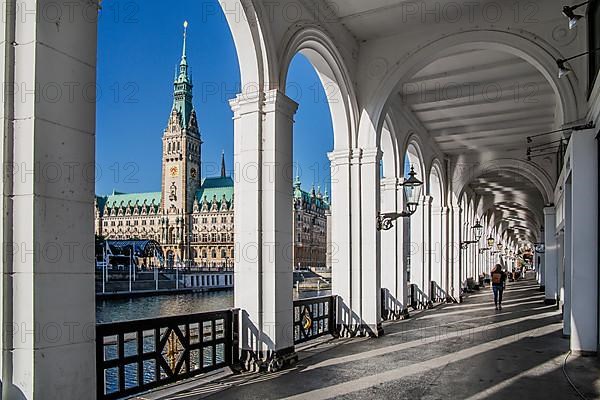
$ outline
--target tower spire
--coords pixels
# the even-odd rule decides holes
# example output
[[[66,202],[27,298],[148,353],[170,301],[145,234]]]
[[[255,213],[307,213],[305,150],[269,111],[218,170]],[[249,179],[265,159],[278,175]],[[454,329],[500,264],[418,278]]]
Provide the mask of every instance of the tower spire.
[[[183,24],[184,29],[183,34],[183,39],[182,58],[182,63],[186,61],[186,36],[188,24],[187,20],[185,20]]]
[[[221,163],[221,176],[222,178],[226,177],[225,159],[224,156],[224,150],[222,150]]]
[[[188,22],[184,20],[183,27],[183,40],[182,55],[177,74],[174,81],[174,98],[173,109],[179,113],[181,117],[181,127],[187,129],[193,114],[192,93],[193,86],[189,74],[187,60],[186,50],[187,32]]]

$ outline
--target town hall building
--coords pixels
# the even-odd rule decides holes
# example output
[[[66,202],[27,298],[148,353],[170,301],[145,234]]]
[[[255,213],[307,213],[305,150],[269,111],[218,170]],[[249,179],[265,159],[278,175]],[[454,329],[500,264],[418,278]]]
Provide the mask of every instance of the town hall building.
[[[231,176],[227,176],[223,152],[221,159],[221,171],[220,176],[201,179],[201,154],[202,140],[192,100],[193,83],[189,73],[186,52],[186,35],[184,31],[182,56],[174,83],[173,106],[162,139],[162,180],[161,191],[146,193],[123,193],[115,191],[107,196],[96,196],[95,207],[95,231],[97,235],[106,239],[151,239],[160,242],[167,266],[186,265],[217,267],[233,267],[235,258],[234,223],[234,182]],[[309,194],[301,189],[298,176],[294,184],[294,199],[291,210],[294,214],[294,237],[293,266],[298,267],[324,267],[326,263],[327,231],[327,219],[330,208],[328,194],[312,188]]]

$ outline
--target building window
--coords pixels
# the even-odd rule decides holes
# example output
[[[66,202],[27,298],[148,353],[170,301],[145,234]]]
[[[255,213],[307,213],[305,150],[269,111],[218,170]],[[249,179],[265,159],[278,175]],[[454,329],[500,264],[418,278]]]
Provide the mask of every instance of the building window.
[[[212,221],[213,224],[216,224],[217,222],[217,217],[212,217],[211,221]]]
[[[213,249],[211,253],[212,259],[216,259],[217,258],[217,254],[216,250]]]

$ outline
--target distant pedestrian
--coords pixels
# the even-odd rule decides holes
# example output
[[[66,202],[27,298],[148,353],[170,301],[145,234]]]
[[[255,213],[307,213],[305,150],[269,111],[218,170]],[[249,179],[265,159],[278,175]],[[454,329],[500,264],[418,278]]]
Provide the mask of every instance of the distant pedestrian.
[[[493,293],[494,297],[495,309],[500,311],[502,308],[502,297],[505,286],[506,279],[507,277],[506,273],[502,270],[502,266],[497,263],[491,273],[491,277]]]

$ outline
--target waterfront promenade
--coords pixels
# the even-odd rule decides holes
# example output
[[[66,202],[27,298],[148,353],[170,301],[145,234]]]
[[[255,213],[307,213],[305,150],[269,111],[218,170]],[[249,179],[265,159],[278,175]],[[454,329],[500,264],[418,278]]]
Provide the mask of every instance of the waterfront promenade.
[[[327,339],[299,350],[299,363],[292,368],[276,373],[259,373],[232,375],[228,370],[138,397],[147,400],[244,399],[420,399],[576,399],[580,398],[569,384],[563,372],[563,364],[570,342],[562,337],[561,312],[554,306],[544,305],[544,293],[539,291],[534,279],[508,284],[502,311],[495,311],[488,288],[467,297],[464,303],[443,305],[431,310],[416,312],[410,320],[384,323],[385,335],[378,339]],[[572,381],[587,399],[600,399],[600,363],[598,359],[570,356],[565,368]]]

